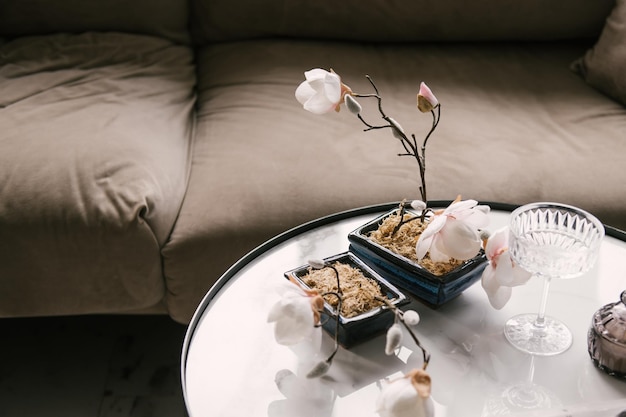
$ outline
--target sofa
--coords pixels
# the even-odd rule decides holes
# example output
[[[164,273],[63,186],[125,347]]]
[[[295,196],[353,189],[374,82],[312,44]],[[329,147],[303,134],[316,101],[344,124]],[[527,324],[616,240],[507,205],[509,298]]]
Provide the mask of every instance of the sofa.
[[[293,95],[310,68],[333,69],[355,92],[372,93],[366,74],[376,82],[387,113],[419,138],[428,131],[430,119],[417,111],[415,101],[420,82],[426,82],[441,103],[441,122],[428,144],[427,184],[429,200],[451,200],[460,194],[465,198],[514,204],[546,200],[576,205],[593,213],[609,226],[626,229],[626,0],[477,0],[403,1],[201,0],[4,0],[0,2],[0,317],[94,314],[169,314],[175,321],[187,323],[207,290],[241,256],[271,237],[312,219],[357,207],[417,198],[419,182],[415,161],[397,156],[403,150],[387,129],[364,132],[363,126],[348,110],[318,116],[305,111]]]

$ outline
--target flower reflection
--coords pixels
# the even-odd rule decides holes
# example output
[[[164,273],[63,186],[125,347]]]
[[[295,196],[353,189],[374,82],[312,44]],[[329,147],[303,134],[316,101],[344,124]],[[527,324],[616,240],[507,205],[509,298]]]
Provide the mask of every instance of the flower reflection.
[[[300,376],[287,369],[284,369],[277,372],[275,379],[275,383],[278,389],[285,397],[285,399],[275,401],[269,404],[268,409],[268,417],[328,417],[332,416],[336,395],[334,391],[326,385],[319,379],[312,379],[305,376]]]

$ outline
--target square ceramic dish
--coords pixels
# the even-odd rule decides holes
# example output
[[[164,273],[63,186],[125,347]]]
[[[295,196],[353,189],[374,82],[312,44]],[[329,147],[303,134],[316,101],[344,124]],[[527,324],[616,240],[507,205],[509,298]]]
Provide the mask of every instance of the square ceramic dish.
[[[345,348],[349,348],[372,338],[386,331],[394,323],[394,313],[385,307],[378,307],[353,317],[339,316],[338,342]],[[365,277],[372,279],[378,283],[382,292],[390,303],[396,306],[402,305],[408,302],[406,295],[353,254],[350,251],[323,259],[327,263],[341,262],[349,265],[361,271]],[[325,301],[321,319],[324,329],[332,338],[335,334],[336,322],[335,318],[337,313],[335,308]],[[284,273],[286,278],[292,277],[304,287],[309,288],[303,281],[302,277],[309,273],[310,265],[304,265]]]
[[[451,272],[441,276],[437,276],[415,262],[403,256],[397,254],[370,239],[369,234],[376,229],[386,217],[396,213],[396,209],[382,215],[359,227],[348,235],[350,243],[350,251],[390,282],[407,291],[431,307],[438,307],[454,298],[478,280],[487,264],[487,260],[482,250],[479,255],[465,262]],[[410,214],[419,215],[412,212],[406,211]]]

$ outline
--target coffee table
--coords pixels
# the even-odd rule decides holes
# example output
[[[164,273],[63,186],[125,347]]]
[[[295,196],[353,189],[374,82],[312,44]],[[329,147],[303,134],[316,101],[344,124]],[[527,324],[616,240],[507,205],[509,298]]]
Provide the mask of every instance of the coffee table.
[[[224,274],[205,296],[189,325],[182,352],[181,377],[186,404],[190,417],[363,417],[376,416],[375,403],[384,378],[394,378],[421,364],[421,354],[408,337],[396,356],[384,355],[384,335],[348,350],[340,349],[328,376],[323,379],[307,380],[301,354],[292,348],[279,345],[274,341],[272,325],[267,323],[267,313],[278,297],[271,285],[283,278],[283,272],[306,263],[310,259],[327,257],[348,250],[348,232],[397,205],[388,204],[362,208],[336,214],[303,225],[276,237],[249,253]],[[626,233],[608,227],[597,265],[582,277],[553,282],[546,313],[564,321],[575,335],[572,347],[561,355],[550,357],[532,357],[510,346],[503,335],[504,322],[514,314],[537,311],[543,282],[535,278],[525,285],[514,289],[512,298],[502,310],[493,310],[479,282],[460,296],[435,310],[413,300],[408,308],[418,310],[422,319],[416,330],[419,338],[432,355],[428,369],[433,381],[432,396],[437,417],[514,415],[537,416],[616,416],[626,408],[626,382],[607,375],[593,365],[587,352],[587,334],[593,313],[605,304],[618,301],[620,293],[626,288]],[[490,230],[505,226],[512,206],[491,203]],[[525,401],[512,406],[508,396],[521,388]],[[322,338],[322,352],[332,351],[332,339],[325,333]],[[530,406],[534,397],[546,405],[539,411]],[[289,376],[280,387],[274,381]]]

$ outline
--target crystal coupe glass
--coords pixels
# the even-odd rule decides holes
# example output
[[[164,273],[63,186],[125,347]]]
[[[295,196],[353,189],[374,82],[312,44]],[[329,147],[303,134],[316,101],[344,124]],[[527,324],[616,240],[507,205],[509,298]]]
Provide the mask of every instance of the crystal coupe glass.
[[[510,220],[510,239],[509,246],[510,254],[514,262],[534,275],[544,279],[543,293],[538,314],[522,314],[513,317],[506,322],[504,332],[507,339],[513,346],[526,353],[545,356],[560,354],[572,345],[572,332],[559,320],[545,315],[550,283],[552,279],[559,278],[564,279],[577,277],[589,270],[595,264],[604,232],[604,226],[595,216],[575,207],[554,203],[532,203],[520,207],[512,212]]]

